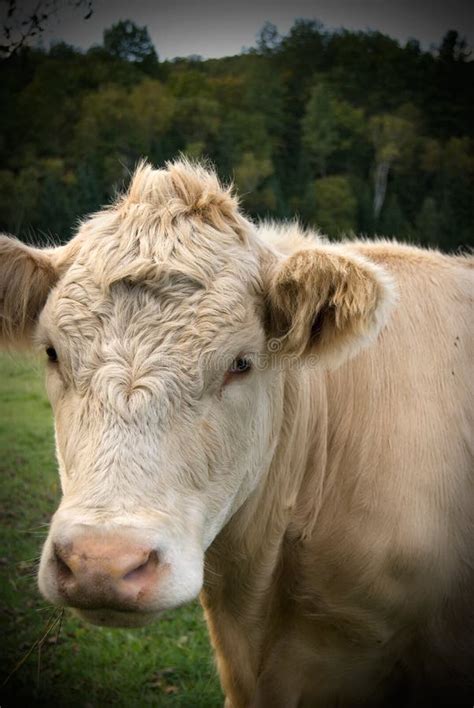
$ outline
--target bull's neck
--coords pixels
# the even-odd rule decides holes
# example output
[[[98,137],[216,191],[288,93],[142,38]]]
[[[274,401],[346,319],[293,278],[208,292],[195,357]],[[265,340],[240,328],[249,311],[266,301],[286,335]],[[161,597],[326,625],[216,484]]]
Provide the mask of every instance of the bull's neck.
[[[276,448],[269,469],[264,471],[260,484],[220,533],[206,554],[205,589],[212,595],[222,592],[223,597],[231,597],[230,587],[248,587],[250,603],[255,611],[254,596],[264,597],[271,583],[281,556],[284,540],[310,535],[315,522],[315,503],[321,496],[326,453],[326,398],[323,374],[312,368],[291,368],[283,374],[283,410]],[[315,470],[315,460],[319,462],[320,470]],[[246,601],[242,595],[239,602]]]
[[[315,370],[299,369],[282,373],[283,381],[282,414],[277,446],[269,469],[264,471],[260,485],[223,529],[206,553],[204,589],[201,598],[206,614],[212,642],[216,651],[222,683],[228,696],[236,706],[247,705],[255,691],[266,643],[277,629],[271,626],[269,618],[282,616],[287,597],[287,584],[281,578],[292,577],[295,573],[278,571],[292,561],[292,552],[287,553],[287,546],[310,534],[315,522],[315,500],[321,499],[322,487],[326,462],[327,408],[323,375]],[[315,459],[322,466],[315,469]]]

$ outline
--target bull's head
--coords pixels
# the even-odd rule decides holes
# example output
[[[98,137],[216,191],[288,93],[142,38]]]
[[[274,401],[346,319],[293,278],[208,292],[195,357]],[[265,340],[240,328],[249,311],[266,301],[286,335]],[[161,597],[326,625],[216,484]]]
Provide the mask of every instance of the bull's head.
[[[306,397],[312,372],[296,365],[312,354],[317,366],[338,363],[376,335],[384,321],[391,296],[391,287],[382,269],[344,250],[294,234],[291,239],[273,227],[256,227],[242,217],[230,192],[222,188],[213,173],[180,161],[156,172],[146,165],[138,169],[126,194],[115,204],[87,220],[69,245],[40,251],[5,237],[0,241],[1,333],[4,342],[37,346],[45,353],[47,390],[55,416],[57,453],[63,496],[44,545],[39,573],[40,592],[51,602],[76,608],[89,621],[113,625],[137,624],[196,597],[203,583],[204,553],[240,507],[264,485],[281,435],[287,387],[305,378],[300,395]]]

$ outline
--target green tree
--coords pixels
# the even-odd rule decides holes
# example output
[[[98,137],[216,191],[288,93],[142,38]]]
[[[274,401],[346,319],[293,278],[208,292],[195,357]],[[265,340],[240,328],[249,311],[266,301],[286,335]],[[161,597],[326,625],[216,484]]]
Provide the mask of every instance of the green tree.
[[[245,152],[239,162],[234,169],[235,183],[239,192],[242,196],[244,207],[248,210],[258,214],[273,211],[276,207],[276,202],[275,195],[266,183],[268,179],[273,173],[273,165],[270,159],[264,157],[258,158],[253,152]]]
[[[31,230],[32,224],[45,227],[43,224],[39,224],[36,218],[38,204],[41,194],[41,171],[38,164],[23,167],[14,177],[14,199],[12,213],[12,226],[11,230],[16,234],[24,234]]]
[[[129,20],[121,20],[104,31],[103,42],[104,49],[111,55],[124,61],[135,62],[147,67],[151,67],[158,63],[158,57],[153,44],[150,38],[146,27],[139,27],[133,22]]]
[[[218,134],[221,120],[219,104],[215,99],[204,95],[182,97],[176,101],[173,119],[173,130],[176,136],[178,150],[194,145],[194,151],[199,143],[199,153],[212,152],[212,145]]]
[[[118,85],[109,85],[86,96],[83,101],[81,115],[76,127],[75,146],[77,157],[95,165],[102,173],[102,177],[109,186],[109,193],[120,183],[141,157],[148,157],[161,160],[164,156],[160,151],[161,141],[172,120],[175,102],[173,98],[161,82],[150,78],[145,78],[130,91]]]
[[[440,202],[442,206],[440,217],[442,224],[442,230],[440,236],[440,244],[447,249],[455,249],[464,244],[474,245],[474,203],[473,196],[474,174],[474,139],[465,136],[461,138],[453,137],[448,140],[444,147],[442,159],[442,169],[439,176],[439,184]]]
[[[348,177],[341,175],[334,175],[315,180],[311,185],[307,199],[307,213],[309,220],[325,233],[331,236],[338,236],[354,230],[357,225],[357,202]]]
[[[325,176],[331,166],[332,159],[337,154],[347,156],[350,152],[362,138],[364,133],[364,126],[363,111],[352,106],[347,102],[336,99],[324,84],[319,84],[312,88],[305,115],[302,122],[302,138],[303,146],[307,150],[309,159],[320,176]]]
[[[45,243],[52,240],[57,241],[67,241],[71,235],[73,226],[75,225],[76,215],[69,191],[63,175],[55,169],[45,169],[41,192],[38,199],[35,224],[37,237]]]
[[[397,194],[391,194],[384,205],[377,228],[377,235],[404,238],[409,231],[407,221],[399,202]]]
[[[17,201],[16,179],[14,173],[10,170],[0,170],[0,231],[14,233],[18,232],[17,215]]]
[[[425,173],[432,174],[438,173],[441,167],[442,148],[438,140],[431,138],[427,138],[422,141],[421,149],[420,166]]]
[[[438,242],[440,235],[440,227],[441,225],[439,212],[437,208],[435,200],[431,197],[426,197],[423,202],[421,209],[416,220],[416,231],[415,235],[416,239],[420,244],[427,245]]]
[[[224,171],[231,173],[233,168],[241,163],[245,154],[251,155],[259,161],[271,161],[272,155],[272,142],[266,124],[265,115],[259,112],[250,113],[239,110],[233,110],[223,115],[218,137],[219,161]]]
[[[466,39],[461,37],[456,30],[448,30],[443,39],[439,49],[439,60],[444,63],[460,62],[462,63],[468,61],[471,55],[471,52],[468,47]]]

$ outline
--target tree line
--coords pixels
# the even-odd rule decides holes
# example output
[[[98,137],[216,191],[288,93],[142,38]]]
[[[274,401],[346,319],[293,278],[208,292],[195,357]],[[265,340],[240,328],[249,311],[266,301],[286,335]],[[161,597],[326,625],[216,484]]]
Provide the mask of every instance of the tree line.
[[[225,181],[234,180],[244,208],[253,218],[297,218],[334,238],[350,234],[381,235],[452,250],[474,243],[473,177],[474,173],[474,66],[465,42],[455,30],[448,31],[436,50],[424,51],[415,39],[404,44],[378,32],[329,31],[318,21],[298,20],[285,36],[269,23],[262,28],[255,47],[232,57],[205,60],[196,56],[161,62],[146,29],[124,20],[104,32],[103,43],[84,52],[60,42],[47,50],[24,46],[1,62],[0,162],[0,229],[41,242],[69,239],[79,218],[99,208],[123,188],[141,156],[158,165],[182,152],[194,158],[209,157]]]

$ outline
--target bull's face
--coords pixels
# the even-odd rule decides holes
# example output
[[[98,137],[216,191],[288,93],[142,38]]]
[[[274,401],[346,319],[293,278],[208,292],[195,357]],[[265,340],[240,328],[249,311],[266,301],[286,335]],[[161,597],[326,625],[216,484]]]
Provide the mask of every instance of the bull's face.
[[[47,359],[47,388],[55,419],[57,451],[63,496],[52,522],[41,560],[38,583],[44,596],[54,603],[74,607],[89,621],[110,625],[141,624],[163,610],[194,599],[202,588],[205,551],[245,501],[265,483],[282,427],[287,370],[311,349],[334,363],[379,331],[391,291],[383,272],[359,257],[354,260],[321,250],[303,250],[287,258],[261,241],[252,226],[241,217],[231,196],[221,189],[213,175],[185,164],[178,164],[165,171],[139,170],[126,197],[116,207],[90,219],[66,248],[43,252],[25,248],[5,238],[0,244],[4,280],[2,322],[4,339],[34,338]]]
[[[91,621],[124,623],[124,611],[145,617],[195,598],[200,590],[203,576],[203,554],[218,532],[255,487],[270,461],[279,420],[274,420],[272,368],[265,367],[265,338],[256,297],[249,282],[238,282],[232,274],[218,275],[209,289],[164,272],[155,287],[123,281],[112,284],[103,295],[84,266],[73,265],[51,295],[40,318],[37,335],[47,355],[47,389],[55,416],[57,448],[63,495],[43,551],[39,577],[40,589],[49,600],[72,605]]]

